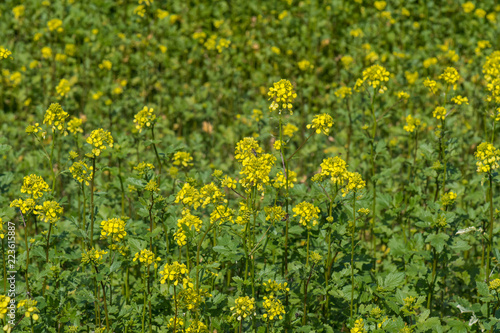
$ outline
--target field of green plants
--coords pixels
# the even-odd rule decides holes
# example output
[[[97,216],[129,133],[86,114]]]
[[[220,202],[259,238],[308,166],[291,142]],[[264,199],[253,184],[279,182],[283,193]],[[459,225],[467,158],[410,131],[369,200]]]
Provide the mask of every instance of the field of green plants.
[[[500,332],[500,214],[499,205],[500,123],[500,5],[497,0],[389,1],[353,0],[213,0],[2,0],[0,6],[0,237],[1,241],[0,328],[5,332],[212,332],[347,332],[351,333],[386,332]]]

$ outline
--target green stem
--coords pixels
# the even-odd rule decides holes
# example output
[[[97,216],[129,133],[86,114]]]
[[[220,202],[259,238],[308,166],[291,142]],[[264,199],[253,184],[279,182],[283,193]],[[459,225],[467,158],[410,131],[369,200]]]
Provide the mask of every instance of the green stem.
[[[152,126],[151,129],[153,144],[153,146],[155,153],[159,166],[158,185],[159,188],[161,185],[161,179],[162,167],[162,163],[159,156],[156,146],[157,145],[153,142],[155,141],[154,126]]]
[[[486,272],[485,270],[486,278],[486,282],[489,286],[490,276],[490,269],[491,263],[490,256],[492,247],[493,237],[493,225],[494,221],[493,204],[493,190],[492,177],[493,179],[491,172],[489,174],[489,202],[490,214],[489,233],[487,250],[486,259]]]
[[[46,258],[46,262],[45,264],[47,265],[49,258],[49,252],[50,238],[52,227],[52,223],[50,223],[47,238],[46,246],[45,250]],[[47,276],[45,274],[42,290],[42,296],[44,296],[46,287]]]
[[[93,170],[92,168],[91,188],[90,199],[91,219],[91,223],[90,242],[90,247],[93,248],[94,244],[94,197],[95,177],[96,172],[95,161],[95,157],[96,156],[92,157],[92,164]]]
[[[352,320],[353,316],[353,311],[354,291],[354,252],[355,244],[354,239],[355,235],[356,217],[356,211],[355,207],[356,201],[356,192],[354,192],[353,199],[353,221],[351,237],[351,292],[350,313],[350,317]]]

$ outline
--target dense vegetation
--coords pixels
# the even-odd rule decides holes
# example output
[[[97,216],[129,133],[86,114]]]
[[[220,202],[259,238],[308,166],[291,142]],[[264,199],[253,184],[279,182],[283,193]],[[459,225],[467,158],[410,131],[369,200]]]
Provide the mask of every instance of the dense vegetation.
[[[500,330],[500,294],[498,185],[500,100],[500,8],[496,1],[348,1],[286,0],[262,1],[5,0],[0,3],[0,233],[2,248],[0,319],[4,332],[488,332]],[[11,293],[11,273],[15,276],[16,294]]]

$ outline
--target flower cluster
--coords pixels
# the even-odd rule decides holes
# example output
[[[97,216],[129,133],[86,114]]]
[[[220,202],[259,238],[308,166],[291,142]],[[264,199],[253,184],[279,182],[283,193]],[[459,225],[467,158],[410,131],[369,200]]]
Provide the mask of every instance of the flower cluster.
[[[263,318],[270,320],[279,319],[283,319],[283,315],[285,314],[285,310],[280,300],[276,298],[275,299],[273,295],[268,296],[270,297],[264,297],[264,299],[263,306],[266,311],[266,312],[263,316]]]
[[[145,105],[142,110],[137,113],[134,117],[134,123],[136,123],[136,128],[141,132],[143,128],[148,128],[153,126],[156,119],[156,115],[153,112],[153,108],[149,108]]]
[[[339,88],[334,92],[335,96],[339,98],[344,99],[348,96],[352,95],[352,88],[344,86]]]
[[[89,181],[91,181],[93,174],[93,168],[92,166],[88,167],[86,163],[82,161],[77,161],[73,163],[73,164],[69,169],[74,179],[81,183],[83,183],[88,186],[89,185]]]
[[[498,293],[500,293],[500,279],[498,278],[495,279],[490,281],[489,288],[490,290],[495,291]]]
[[[25,312],[25,317],[30,318],[32,318],[36,322],[39,318],[38,312],[39,312],[38,308],[36,306],[38,301],[30,299],[26,299],[21,301],[20,301],[17,306],[18,309],[22,307]]]
[[[105,239],[110,238],[114,242],[120,242],[128,234],[125,230],[125,223],[122,219],[118,218],[110,218],[112,219],[101,221],[101,239]]]
[[[444,207],[452,205],[455,201],[457,197],[457,194],[451,191],[450,192],[443,194],[441,198],[441,203]]]
[[[83,129],[81,127],[83,122],[84,121],[80,118],[73,117],[68,123],[68,131],[73,134],[75,135],[78,133],[83,133]]]
[[[467,97],[463,97],[459,95],[458,96],[451,98],[451,101],[458,105],[465,104],[465,105],[469,105],[469,102]]]
[[[266,216],[266,221],[271,221],[273,224],[284,219],[286,215],[286,213],[281,206],[272,206],[270,207],[264,207],[264,209]]]
[[[329,176],[333,184],[338,185],[342,185],[347,179],[347,165],[345,161],[339,156],[325,158],[321,164],[321,172],[315,179],[322,180]]]
[[[437,82],[428,78],[427,77],[423,84],[426,87],[434,94],[436,93],[437,89]]]
[[[197,233],[201,230],[202,220],[198,217],[190,213],[188,209],[183,209],[182,216],[177,222],[178,229],[174,236],[179,246],[187,245],[186,239],[187,237],[185,233],[184,228],[191,230],[193,226]]]
[[[198,321],[195,321],[190,324],[190,325],[185,331],[185,333],[208,333],[209,331],[207,325],[202,322]]]
[[[255,299],[247,296],[243,296],[245,297],[238,297],[235,301],[235,306],[230,308],[230,309],[233,313],[233,317],[234,315],[239,321],[243,320],[249,316],[256,315],[255,308]]]
[[[451,67],[447,67],[444,72],[444,73],[439,76],[439,80],[440,79],[444,80],[447,84],[453,85],[459,80],[460,76],[455,68]]]
[[[313,118],[312,124],[308,124],[307,127],[308,129],[312,128],[315,129],[317,134],[321,133],[321,132],[326,135],[328,135],[331,127],[332,127],[334,123],[333,119],[330,115],[326,114],[321,114],[319,115],[315,115],[314,120]]]
[[[193,158],[189,152],[185,152],[179,151],[174,154],[173,160],[173,165],[180,165],[186,168],[191,166],[194,164],[190,162],[194,159]]]
[[[289,80],[283,79],[274,83],[273,87],[269,88],[268,97],[270,95],[269,100],[273,100],[269,108],[272,111],[279,109],[279,113],[280,115],[282,110],[289,110],[291,115],[293,112],[292,110],[293,106],[293,102],[297,96],[293,86]]]
[[[0,60],[8,58],[12,53],[12,52],[5,48],[0,46]]]
[[[82,263],[86,264],[97,265],[101,263],[103,258],[103,255],[109,253],[103,250],[96,250],[95,248],[91,248],[93,249],[83,252],[82,253]]]
[[[383,83],[389,81],[390,73],[383,67],[379,65],[373,65],[363,71],[363,77],[362,82],[368,82],[366,83],[376,89],[380,87],[383,88]],[[359,87],[358,83],[357,84]]]
[[[212,183],[203,186],[200,190],[200,194],[203,208],[207,206],[207,205],[211,203],[216,204],[221,202],[225,202],[224,196],[225,196],[223,192],[212,182]]]
[[[23,182],[21,189],[21,193],[25,193],[30,195],[33,199],[37,199],[43,196],[43,192],[48,192],[49,188],[48,184],[44,181],[42,177],[34,174],[24,177]]]
[[[284,175],[283,171],[279,171],[276,175],[273,181],[273,187],[278,188],[285,188],[287,179]],[[297,180],[297,173],[293,171],[289,170],[288,175],[288,187],[293,189],[294,185],[294,184]]]
[[[57,86],[56,89],[57,94],[58,94],[62,97],[63,97],[69,93],[71,88],[71,85],[69,81],[65,79],[61,79],[61,80]]]
[[[199,191],[188,183],[186,182],[178,193],[176,197],[175,202],[176,203],[182,202],[184,205],[191,206],[196,210],[201,204],[201,197]]]
[[[160,280],[161,284],[165,284],[166,281],[173,282],[176,287],[180,281],[181,283],[188,273],[188,271],[185,265],[176,261],[171,264],[166,264],[163,269],[160,273],[162,276]]]
[[[446,108],[441,106],[437,106],[433,112],[433,117],[439,120],[441,119],[444,120],[447,114],[447,112]]]
[[[90,136],[85,141],[93,146],[92,153],[92,157],[99,156],[102,150],[106,149],[106,143],[112,149],[114,141],[109,131],[105,130],[101,128],[92,131]]]
[[[61,131],[63,130],[65,122],[68,117],[68,113],[64,111],[59,103],[52,103],[46,111],[44,117],[44,119],[43,124],[52,125],[52,129],[55,130],[56,128]]]
[[[319,208],[318,208],[311,203],[306,202],[302,202],[293,208],[294,216],[300,216],[299,224],[301,224],[309,229],[314,226],[318,224],[317,218],[319,217],[318,213],[320,212]]]
[[[491,143],[483,142],[478,146],[476,151],[475,156],[477,160],[476,164],[477,166],[477,172],[482,173],[489,173],[499,167],[500,154],[500,150],[494,147]]]
[[[7,308],[9,305],[10,301],[10,297],[2,295],[0,295],[0,319],[4,319],[7,312]]]
[[[158,266],[158,262],[162,260],[161,259],[160,257],[156,257],[154,253],[148,249],[144,249],[139,252],[136,253],[133,260],[134,262],[138,260],[141,263],[146,267],[151,266],[149,265],[154,264],[154,266],[155,270]]]
[[[420,126],[420,120],[412,117],[413,116],[409,115],[406,118],[406,125],[404,126],[404,130],[410,133],[413,133],[418,126]]]
[[[60,218],[63,212],[63,208],[55,201],[46,201],[41,205],[36,205],[34,213],[35,215],[39,215],[42,222],[46,222],[53,223],[57,222]]]
[[[359,173],[355,172],[349,172],[347,173],[348,177],[348,181],[347,185],[343,188],[342,189],[342,196],[345,197],[349,192],[353,191],[355,192],[364,188],[366,185],[365,181],[364,181]]]
[[[21,199],[15,199],[15,200],[11,202],[10,207],[16,207],[20,209],[23,214],[26,214],[30,212],[34,209],[36,204],[34,200],[30,198],[29,198],[25,200]]]
[[[62,24],[63,24],[62,20],[58,19],[51,19],[47,24],[49,31],[52,31],[57,30],[57,32],[61,32],[63,31]]]
[[[140,162],[138,165],[133,168],[134,170],[138,171],[139,175],[142,176],[147,172],[150,171],[154,169],[154,166],[150,163]]]
[[[280,292],[287,292],[291,290],[288,288],[288,284],[287,282],[279,283],[274,280],[269,279],[268,281],[263,283],[263,286],[265,287],[266,293],[267,291],[270,295],[274,295]]]
[[[362,318],[356,319],[354,327],[350,330],[350,333],[365,333],[367,332],[364,327],[364,323]]]
[[[210,215],[210,223],[214,223],[214,222],[218,221],[220,225],[225,222],[233,222],[232,219],[235,213],[233,209],[229,208],[224,205],[219,205],[214,208],[214,209]]]

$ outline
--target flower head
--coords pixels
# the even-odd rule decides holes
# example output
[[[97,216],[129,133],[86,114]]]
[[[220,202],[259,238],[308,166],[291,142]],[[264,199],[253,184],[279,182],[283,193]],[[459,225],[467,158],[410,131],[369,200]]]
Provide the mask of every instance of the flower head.
[[[92,153],[92,157],[99,156],[102,150],[105,150],[107,144],[112,149],[114,141],[110,132],[101,128],[92,131],[91,135],[87,138],[86,143],[93,145]]]
[[[343,188],[342,189],[342,196],[345,197],[348,193],[353,191],[355,192],[364,188],[366,185],[365,181],[364,181],[359,173],[355,172],[349,172],[347,173],[348,177],[348,181],[347,185]]]
[[[156,119],[156,115],[153,112],[153,108],[149,108],[145,105],[142,110],[137,113],[134,117],[134,123],[136,123],[136,128],[141,132],[143,128],[147,127],[148,128],[152,127],[154,124]]]
[[[71,88],[71,85],[69,81],[65,79],[61,79],[61,80],[57,86],[56,89],[57,93],[62,97],[63,97],[69,93]]]
[[[477,172],[482,173],[490,173],[491,171],[496,170],[499,166],[500,154],[500,150],[494,147],[491,143],[483,142],[477,148],[475,155],[477,162],[476,161],[477,168]]]
[[[270,297],[264,297],[264,299],[263,306],[266,312],[263,316],[264,319],[272,320],[277,319],[283,319],[283,315],[285,314],[285,310],[280,300],[276,298],[272,295],[268,296]]]
[[[245,297],[238,297],[235,301],[235,306],[231,307],[230,309],[232,312],[233,316],[234,316],[239,320],[243,320],[248,317],[254,315],[256,315],[255,308],[255,299],[247,296],[243,296]]]
[[[444,72],[444,73],[439,76],[439,80],[440,79],[444,80],[447,84],[453,85],[457,82],[460,77],[460,76],[455,68],[451,67],[447,67]]]
[[[102,263],[103,255],[109,253],[103,250],[97,250],[94,248],[91,249],[82,253],[82,263],[87,264],[96,265],[100,265],[98,264]]]
[[[187,152],[179,151],[175,153],[173,159],[174,159],[173,164],[174,165],[179,165],[186,168],[191,166],[194,164],[191,162],[193,159],[193,158],[189,152]]]
[[[274,83],[273,87],[269,88],[268,96],[270,96],[268,100],[273,100],[270,107],[270,110],[274,110],[279,109],[279,114],[283,110],[289,110],[291,115],[293,112],[292,110],[293,106],[293,102],[297,96],[293,86],[290,81],[283,79]]]
[[[24,315],[28,318],[32,318],[36,322],[39,318],[38,312],[39,312],[38,308],[36,306],[38,301],[30,299],[26,299],[21,301],[20,301],[17,306],[18,309],[22,307],[25,311]]]
[[[35,208],[34,214],[40,216],[40,221],[45,222],[54,223],[58,221],[63,213],[63,208],[55,201],[46,201],[41,205],[37,205]]]
[[[124,239],[127,234],[125,230],[125,223],[122,219],[118,218],[110,218],[112,219],[105,220],[101,222],[101,239],[109,239],[114,242],[119,242]]]
[[[318,224],[317,218],[319,217],[318,213],[320,212],[319,208],[318,208],[311,203],[305,202],[300,202],[297,206],[293,208],[294,216],[300,216],[299,223],[308,228],[309,229],[314,226]]]
[[[420,120],[412,117],[413,116],[409,115],[406,118],[406,125],[404,126],[404,130],[410,133],[413,133],[418,126],[420,126]]]
[[[315,115],[314,120],[313,118],[312,124],[308,124],[307,127],[308,129],[312,128],[315,129],[317,134],[322,133],[328,136],[330,129],[333,125],[334,124],[333,119],[330,115],[326,114],[318,114],[320,115]]]
[[[181,283],[188,273],[188,271],[185,265],[176,261],[171,264],[166,264],[163,269],[160,273],[162,276],[160,280],[163,285],[166,281],[173,282],[176,287],[180,281]]]
[[[52,103],[46,111],[44,116],[44,120],[43,123],[48,125],[52,125],[52,129],[55,130],[56,128],[61,131],[64,128],[65,122],[69,115],[64,111],[59,103]]]
[[[73,163],[73,164],[69,169],[74,179],[81,183],[83,183],[87,186],[89,186],[89,182],[92,178],[93,172],[93,168],[91,165],[89,168],[85,162],[81,161],[77,161]]]
[[[146,267],[152,264],[154,264],[154,268],[156,269],[158,265],[158,262],[162,260],[161,259],[160,257],[156,257],[154,253],[148,249],[144,249],[139,252],[135,254],[133,261],[137,261],[138,259],[140,263],[141,263]]]
[[[50,191],[48,184],[44,181],[42,177],[34,174],[24,177],[23,182],[21,189],[21,193],[25,193],[30,195],[33,199],[37,199],[42,197],[44,192]]]
[[[447,110],[443,107],[442,106],[437,106],[433,112],[433,117],[438,119],[439,121],[440,119],[444,120],[447,114]]]

